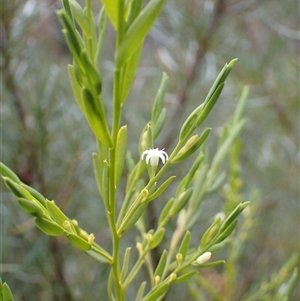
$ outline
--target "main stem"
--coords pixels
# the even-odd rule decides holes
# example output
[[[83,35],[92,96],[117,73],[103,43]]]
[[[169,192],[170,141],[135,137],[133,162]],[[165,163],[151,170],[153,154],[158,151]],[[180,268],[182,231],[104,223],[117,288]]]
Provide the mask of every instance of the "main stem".
[[[116,221],[116,198],[115,175],[116,149],[117,136],[119,128],[121,113],[121,73],[119,68],[117,67],[114,73],[114,79],[113,102],[113,121],[112,130],[111,137],[112,135],[113,147],[109,150],[110,158],[110,174],[109,178],[111,214],[109,216],[110,218],[111,230],[113,238],[113,261],[112,268],[114,277],[115,285],[115,289],[117,301],[124,301],[125,297],[124,292],[121,285],[120,272],[119,254],[120,244],[120,237],[117,232]],[[124,0],[118,0],[118,24],[116,40],[116,53],[119,48],[123,37],[124,23],[123,14],[124,16]]]

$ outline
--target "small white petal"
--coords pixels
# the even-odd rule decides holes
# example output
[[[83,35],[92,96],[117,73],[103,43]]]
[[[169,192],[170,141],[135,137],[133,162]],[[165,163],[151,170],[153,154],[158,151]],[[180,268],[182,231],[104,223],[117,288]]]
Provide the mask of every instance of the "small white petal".
[[[168,160],[168,154],[163,150],[165,149],[160,150],[157,148],[155,149],[151,149],[144,151],[141,157],[141,159],[144,159],[144,156],[146,156],[146,164],[149,164],[149,160],[152,166],[157,166],[159,162],[159,160],[160,158],[163,164]]]

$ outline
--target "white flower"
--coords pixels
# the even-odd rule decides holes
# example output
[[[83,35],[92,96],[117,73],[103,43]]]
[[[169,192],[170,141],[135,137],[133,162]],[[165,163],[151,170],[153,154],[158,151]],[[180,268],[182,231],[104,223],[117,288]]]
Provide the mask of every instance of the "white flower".
[[[161,159],[163,164],[168,160],[168,154],[163,150],[165,149],[160,150],[157,148],[155,149],[151,149],[144,151],[141,157],[141,159],[144,159],[144,156],[146,156],[146,162],[148,165],[150,160],[151,167],[152,166],[157,166],[159,162],[159,159]]]
[[[204,253],[200,256],[197,258],[196,262],[199,264],[203,264],[207,262],[211,257],[212,253],[210,252],[206,252]]]

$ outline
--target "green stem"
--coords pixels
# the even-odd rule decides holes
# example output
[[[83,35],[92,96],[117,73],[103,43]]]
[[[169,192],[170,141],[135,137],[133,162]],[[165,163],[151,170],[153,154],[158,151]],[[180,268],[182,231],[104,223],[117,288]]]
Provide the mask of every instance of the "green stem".
[[[112,267],[114,278],[115,284],[115,288],[117,301],[123,301],[125,297],[124,295],[124,291],[121,285],[120,273],[119,250],[120,252],[120,237],[117,232],[116,221],[116,196],[115,177],[116,149],[115,149],[119,127],[120,122],[121,110],[121,103],[120,99],[121,91],[121,74],[119,69],[115,69],[114,76],[113,101],[113,117],[112,132],[111,134],[113,143],[113,147],[109,150],[110,162],[109,192],[109,196],[111,211],[109,215],[111,230],[113,238],[113,262]],[[116,53],[117,53],[123,37],[124,19],[123,20],[124,12],[124,0],[118,0],[118,24],[116,40]]]

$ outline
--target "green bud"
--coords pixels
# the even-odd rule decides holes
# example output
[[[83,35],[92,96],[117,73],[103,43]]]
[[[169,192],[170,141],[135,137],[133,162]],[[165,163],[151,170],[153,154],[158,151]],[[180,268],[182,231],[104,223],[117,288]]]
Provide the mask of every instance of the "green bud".
[[[179,162],[187,158],[192,155],[195,151],[199,149],[205,141],[209,134],[211,130],[210,128],[207,128],[198,139],[198,135],[195,135],[190,138],[179,152],[172,161],[172,163]]]
[[[64,233],[65,231],[63,228],[56,223],[49,219],[47,219],[42,217],[38,217],[36,218],[35,219],[35,223],[39,229],[43,231],[45,233],[50,236],[58,236]]]
[[[225,261],[224,260],[221,260],[213,262],[204,264],[198,264],[196,261],[192,263],[192,265],[197,267],[204,268],[209,268],[217,266],[223,264],[225,264]]]

